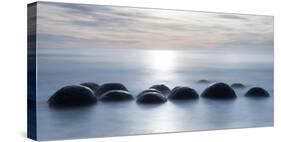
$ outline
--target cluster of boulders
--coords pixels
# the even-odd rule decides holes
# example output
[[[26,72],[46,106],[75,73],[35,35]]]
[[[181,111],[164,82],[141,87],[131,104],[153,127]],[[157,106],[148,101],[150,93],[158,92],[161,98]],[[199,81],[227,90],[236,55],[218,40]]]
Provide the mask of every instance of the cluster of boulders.
[[[72,85],[66,86],[60,89],[51,96],[48,102],[51,107],[66,107],[83,106],[95,104],[98,100],[103,101],[118,101],[133,100],[134,98],[133,96],[123,84],[119,83],[107,83],[100,86],[97,84],[92,82],[89,82],[78,85]],[[136,98],[138,103],[163,103],[168,100],[191,100],[199,98],[199,94],[193,89],[188,87],[180,86],[175,87],[171,91],[164,83],[159,85],[154,85],[143,91],[138,94]],[[204,90],[200,96],[204,98],[215,99],[235,99],[237,96],[233,88],[241,88],[246,86],[240,83],[235,83],[230,86],[226,83],[218,82],[210,85]],[[248,90],[245,95],[247,97],[269,97],[270,95],[267,91],[262,88],[258,87],[253,87]],[[200,83],[209,83],[205,80],[201,80]]]
[[[170,94],[171,90],[166,86],[162,84],[160,85],[154,85],[149,88],[150,89],[145,90],[138,94],[137,98],[137,102],[144,103],[159,103],[166,102],[167,100],[167,96]]]

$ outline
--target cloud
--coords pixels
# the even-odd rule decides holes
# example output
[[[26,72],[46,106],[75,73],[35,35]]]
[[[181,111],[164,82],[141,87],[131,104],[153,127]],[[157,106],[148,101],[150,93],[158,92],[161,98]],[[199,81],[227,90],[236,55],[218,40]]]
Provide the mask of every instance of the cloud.
[[[77,4],[59,3],[39,2],[38,15],[38,34],[41,35],[41,43],[48,43],[48,45],[57,44],[62,41],[69,44],[62,44],[64,47],[73,45],[82,46],[96,45],[105,46],[126,46],[140,48],[162,47],[173,48],[202,47],[232,46],[235,45],[243,46],[250,48],[257,46],[270,47],[273,39],[273,17],[265,16],[230,14],[224,14],[184,11],[175,11],[160,9],[147,9],[125,7]]]
[[[245,16],[237,14],[236,15],[232,14],[218,14],[217,16],[220,18],[222,18],[234,20],[240,20],[247,21],[250,20],[246,17],[248,16],[243,15]]]

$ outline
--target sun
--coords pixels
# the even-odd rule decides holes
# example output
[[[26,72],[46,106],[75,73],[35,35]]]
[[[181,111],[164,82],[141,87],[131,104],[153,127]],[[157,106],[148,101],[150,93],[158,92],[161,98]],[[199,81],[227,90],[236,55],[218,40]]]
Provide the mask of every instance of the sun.
[[[170,71],[174,69],[176,64],[176,52],[171,50],[151,50],[153,51],[149,51],[149,63],[151,68],[156,70],[159,71]]]

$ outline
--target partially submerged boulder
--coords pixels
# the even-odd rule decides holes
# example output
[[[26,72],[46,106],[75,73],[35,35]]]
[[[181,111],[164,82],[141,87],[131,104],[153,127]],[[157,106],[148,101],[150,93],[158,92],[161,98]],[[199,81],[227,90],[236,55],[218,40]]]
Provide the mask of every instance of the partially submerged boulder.
[[[132,100],[133,98],[134,97],[130,94],[129,93],[128,91],[118,90],[111,90],[109,91],[108,91],[104,93],[100,96],[100,100],[105,101],[119,101],[128,100]]]
[[[87,87],[79,85],[69,85],[71,86],[66,86],[60,89],[56,92],[49,98],[48,102],[51,107],[73,107],[90,105],[95,104],[97,101],[97,99],[92,90]]]
[[[150,89],[142,91],[137,97],[137,102],[142,103],[163,103],[167,101],[167,97],[159,91],[155,89],[150,88]]]
[[[99,98],[100,100],[105,101],[120,101],[129,100],[133,99],[133,97],[129,92],[128,90],[123,84],[119,83],[106,83],[97,88],[97,91],[96,89],[95,93]]]
[[[167,88],[167,86],[163,84],[158,84],[160,85],[154,85],[149,88],[151,89],[155,89],[159,91],[166,96],[168,96],[170,94],[171,90],[170,90],[168,86]]]
[[[258,87],[252,87],[254,88],[250,88],[246,93],[245,96],[248,97],[269,97],[270,95],[265,89]]]
[[[235,91],[228,85],[224,83],[218,82],[220,83],[215,83],[210,85],[210,86],[205,89],[201,95],[203,97],[213,99],[233,99],[237,97]]]
[[[193,89],[188,87],[175,87],[171,92],[168,97],[168,99],[175,100],[185,100],[194,99],[198,99],[199,97],[198,93]]]
[[[115,90],[119,90],[128,91],[128,90],[123,84],[119,83],[106,83],[97,88],[95,92],[97,96],[101,96],[102,94],[107,92],[108,91]]]
[[[245,88],[246,86],[244,84],[240,83],[235,83],[231,84],[231,87],[234,88]]]
[[[202,80],[198,80],[197,83],[211,83],[211,81],[204,79],[200,79]]]
[[[151,88],[147,89],[143,91],[140,93],[138,94],[142,94],[148,92],[152,92],[161,93],[161,92],[155,89]],[[163,95],[163,94],[162,93],[162,95]]]
[[[99,86],[99,85],[93,82],[86,82],[79,85],[85,86],[89,88],[93,91],[95,92],[95,91]]]

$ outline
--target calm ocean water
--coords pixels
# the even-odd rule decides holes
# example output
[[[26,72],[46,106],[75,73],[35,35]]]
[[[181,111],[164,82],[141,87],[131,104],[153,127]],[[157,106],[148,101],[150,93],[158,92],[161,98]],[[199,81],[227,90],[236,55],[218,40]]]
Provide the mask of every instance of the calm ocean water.
[[[173,50],[163,49],[142,49],[118,48],[38,48],[37,53],[38,62],[37,67],[38,86],[37,95],[37,112],[38,140],[44,140],[94,137],[115,136],[171,132],[203,130],[268,126],[273,126],[273,49],[250,50],[238,49],[234,50],[225,48],[206,49],[202,48],[192,49],[177,49]],[[200,84],[196,82],[201,79],[207,79],[214,82],[219,81],[225,82],[230,84],[237,82],[247,85],[247,88],[235,90],[238,96],[237,99],[230,101],[217,101],[200,98],[199,100],[191,101],[172,101],[159,105],[143,105],[135,103],[135,101],[110,103],[100,102],[96,105],[91,107],[67,110],[58,110],[50,109],[47,104],[48,98],[57,90],[65,85],[76,84],[92,81],[101,84],[109,82],[120,82],[124,84],[134,96],[151,85],[163,83],[172,88],[179,85],[192,87],[200,94],[209,84]],[[268,90],[272,97],[264,99],[256,99],[243,97],[244,93],[252,86],[258,86],[263,87]]]

